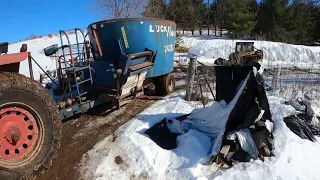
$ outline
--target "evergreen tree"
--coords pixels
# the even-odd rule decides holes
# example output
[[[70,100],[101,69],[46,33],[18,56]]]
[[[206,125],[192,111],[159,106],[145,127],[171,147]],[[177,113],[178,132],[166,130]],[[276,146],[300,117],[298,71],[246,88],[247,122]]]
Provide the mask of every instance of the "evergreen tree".
[[[320,3],[316,0],[264,0],[260,1],[256,0],[210,0],[210,11],[208,11],[208,0],[149,0],[147,5],[144,10],[143,16],[148,17],[163,18],[175,21],[180,29],[193,31],[197,29],[201,32],[202,26],[206,24],[210,26],[213,24],[216,28],[220,28],[222,35],[222,29],[225,29],[236,36],[245,36],[252,35],[253,29],[256,34],[261,35],[269,40],[302,44],[308,44],[320,41]],[[209,22],[208,19],[208,12],[209,14]]]
[[[229,3],[230,5],[232,0],[216,0],[215,5],[216,13],[216,17],[218,24],[218,25],[220,29],[220,35],[222,35],[222,29],[225,28],[226,28],[227,18],[226,18],[229,11]]]
[[[260,10],[258,14],[258,21],[256,30],[260,33],[260,32],[264,35],[266,35],[268,39],[272,40],[277,41],[277,40],[284,41],[287,39],[287,30],[284,28],[285,26],[287,16],[286,12],[288,5],[288,0],[263,0],[260,6]]]
[[[216,0],[214,0],[210,7],[210,20],[213,25],[214,25],[215,31],[215,35],[217,35],[217,27],[219,23],[219,19],[218,16],[219,18],[218,11],[218,4]]]
[[[251,11],[250,2],[249,0],[235,0],[231,1],[232,0],[228,1],[228,11],[226,15],[226,29],[234,33],[235,36],[242,36],[251,35],[251,33],[256,24],[255,19],[255,14]]]
[[[290,43],[297,43],[302,44],[307,43],[312,41],[312,35],[315,25],[315,18],[316,18],[314,14],[316,9],[313,3],[307,3],[300,0],[294,0],[292,4],[288,7],[287,13],[287,17],[286,28],[288,32]]]
[[[205,6],[203,2],[203,0],[172,0],[169,2],[168,9],[168,14],[167,18],[176,22],[178,26],[184,30],[189,29],[193,32],[197,28],[201,29],[202,24],[206,22],[205,19],[206,11]]]
[[[288,0],[266,0],[262,1],[258,15],[258,22],[255,30],[257,33],[261,33],[266,36],[268,40],[285,42],[292,43],[303,44],[307,44],[312,42],[319,38],[317,36],[320,28],[317,29],[317,22],[319,22],[319,7],[314,0],[294,0],[289,2]]]
[[[186,13],[187,5],[185,2],[185,0],[172,0],[169,2],[168,9],[167,19],[171,20],[176,22],[177,26],[183,30],[185,30],[188,26],[188,14]]]
[[[188,27],[191,29],[193,36],[194,30],[197,28],[195,27],[199,27],[200,34],[202,29],[202,23],[203,25],[206,21],[206,8],[204,3],[203,0],[185,0],[187,7],[185,10],[185,16],[187,16]]]
[[[315,16],[316,18],[315,25],[312,36],[314,41],[315,42],[316,42],[320,43],[320,32],[319,34],[320,30],[320,8],[318,5],[316,8]]]
[[[258,11],[259,13],[259,8],[260,8],[258,3],[257,0],[250,0],[250,11],[256,15],[257,15]]]

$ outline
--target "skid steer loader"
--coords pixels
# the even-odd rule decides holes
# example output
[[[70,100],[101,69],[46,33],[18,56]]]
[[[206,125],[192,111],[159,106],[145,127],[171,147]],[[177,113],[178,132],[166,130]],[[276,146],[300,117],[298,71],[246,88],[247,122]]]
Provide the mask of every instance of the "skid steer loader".
[[[242,64],[248,64],[251,62],[257,62],[262,61],[263,57],[263,51],[254,47],[254,42],[236,42],[236,45],[235,52],[234,52],[229,56],[229,60],[236,63],[236,62]]]

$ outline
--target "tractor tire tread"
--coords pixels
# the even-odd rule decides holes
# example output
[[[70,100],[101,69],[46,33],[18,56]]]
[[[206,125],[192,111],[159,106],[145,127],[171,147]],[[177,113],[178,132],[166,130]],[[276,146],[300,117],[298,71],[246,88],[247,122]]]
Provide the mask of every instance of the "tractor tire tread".
[[[47,169],[52,165],[52,161],[56,156],[58,150],[60,146],[60,141],[62,137],[61,132],[61,127],[62,127],[57,106],[55,102],[49,92],[44,88],[43,88],[41,84],[36,81],[29,78],[23,75],[9,72],[0,72],[0,95],[7,90],[12,88],[24,91],[26,91],[41,100],[45,106],[45,107],[50,115],[52,122],[53,128],[52,126],[53,132],[53,138],[50,150],[46,154],[45,158],[42,159],[41,163],[34,165],[34,168],[30,170],[23,170],[19,171],[15,170],[11,170],[1,167],[0,168],[0,176],[1,173],[9,175],[13,177],[18,177],[27,179],[32,177],[32,174],[37,171],[41,171]]]

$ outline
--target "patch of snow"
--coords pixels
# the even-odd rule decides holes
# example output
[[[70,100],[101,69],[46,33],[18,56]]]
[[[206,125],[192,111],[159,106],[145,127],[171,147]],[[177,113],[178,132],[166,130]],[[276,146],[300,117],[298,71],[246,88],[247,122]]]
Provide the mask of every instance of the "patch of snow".
[[[300,138],[290,131],[283,122],[283,118],[294,113],[294,107],[284,104],[285,100],[274,96],[268,96],[271,113],[273,117],[273,123],[268,122],[267,127],[273,130],[275,151],[273,152],[276,156],[268,158],[263,162],[260,160],[256,160],[246,163],[240,163],[227,170],[221,170],[214,164],[209,166],[201,165],[200,160],[206,157],[211,147],[211,140],[206,134],[193,130],[178,137],[178,147],[172,151],[161,148],[144,134],[145,130],[151,127],[165,118],[174,118],[184,114],[189,113],[200,106],[184,101],[183,98],[184,93],[176,93],[162,100],[157,102],[118,129],[114,136],[108,137],[99,143],[91,150],[84,155],[79,170],[82,174],[82,179],[155,179],[159,180],[166,179],[222,179],[226,180],[237,179],[264,179],[268,180],[289,179],[303,179],[314,180],[318,179],[318,173],[320,157],[320,142],[314,143]],[[121,158],[121,163],[117,162],[117,158]]]
[[[320,117],[320,101],[312,100],[311,103],[311,107],[313,110],[316,116]]]
[[[277,42],[264,41],[260,41],[254,40],[254,46],[259,49],[263,50],[264,56],[263,65],[266,67],[271,66],[273,67],[279,65],[283,67],[290,67],[295,66],[303,68],[320,68],[320,46],[312,46],[312,47],[300,45],[295,45]],[[183,37],[182,45],[189,48],[189,56],[196,56],[199,58],[210,60],[208,59],[214,60],[220,57],[225,59],[229,59],[230,54],[235,51],[236,42],[241,42],[245,40],[214,39],[212,38],[187,37]]]

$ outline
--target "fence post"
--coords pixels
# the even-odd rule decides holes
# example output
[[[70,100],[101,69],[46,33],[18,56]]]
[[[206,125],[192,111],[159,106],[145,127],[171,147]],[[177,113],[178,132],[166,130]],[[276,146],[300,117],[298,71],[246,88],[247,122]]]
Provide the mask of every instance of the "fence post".
[[[186,101],[191,101],[191,98],[193,87],[195,74],[196,64],[197,59],[192,57],[193,58],[190,58],[189,66],[188,67],[187,74],[186,91]]]
[[[280,78],[281,71],[281,67],[279,64],[279,66],[275,68],[275,71],[273,77],[272,83],[272,87],[274,90],[277,89]]]

